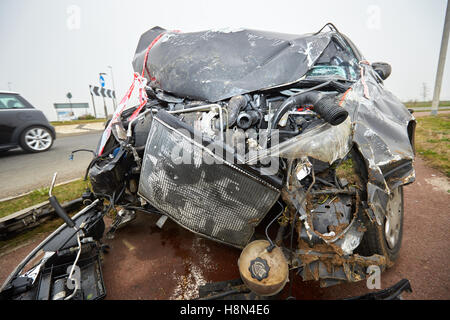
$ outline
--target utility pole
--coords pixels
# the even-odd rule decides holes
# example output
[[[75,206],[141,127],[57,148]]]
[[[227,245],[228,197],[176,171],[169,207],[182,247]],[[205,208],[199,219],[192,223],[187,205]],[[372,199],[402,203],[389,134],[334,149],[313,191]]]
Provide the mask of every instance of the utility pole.
[[[115,87],[113,73],[112,66],[108,66],[106,67],[110,68],[111,72],[111,76],[113,88],[114,94],[113,100],[114,110],[115,110],[117,106],[116,101],[115,94],[115,90],[116,92]]]
[[[12,87],[11,86],[12,82],[8,82],[8,85],[9,91],[12,91]]]
[[[443,74],[445,63],[447,50],[448,46],[450,26],[450,0],[447,1],[447,6],[444,25],[443,34],[441,44],[439,59],[434,90],[431,115],[437,115],[439,103]]]
[[[423,93],[422,91],[423,101],[425,102],[427,98],[428,89],[426,83],[422,83],[422,85]]]

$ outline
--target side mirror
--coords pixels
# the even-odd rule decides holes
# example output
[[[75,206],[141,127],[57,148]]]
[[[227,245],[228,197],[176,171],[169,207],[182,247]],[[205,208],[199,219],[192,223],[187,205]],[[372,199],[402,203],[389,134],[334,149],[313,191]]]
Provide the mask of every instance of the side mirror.
[[[374,62],[373,64],[372,62],[372,67],[384,81],[386,79],[390,76],[392,69],[390,64],[383,62]]]

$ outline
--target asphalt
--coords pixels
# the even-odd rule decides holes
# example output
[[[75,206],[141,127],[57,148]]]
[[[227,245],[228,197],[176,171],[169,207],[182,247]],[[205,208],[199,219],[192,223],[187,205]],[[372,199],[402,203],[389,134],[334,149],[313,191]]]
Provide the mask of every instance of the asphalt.
[[[84,148],[95,150],[102,132],[87,133],[84,130],[83,134],[74,132],[72,136],[67,136],[59,135],[50,150],[42,153],[27,153],[20,148],[0,153],[0,182],[0,199],[25,193],[34,189],[49,186],[54,172],[58,172],[57,183],[66,181],[77,178],[83,177],[86,168],[92,158],[92,154],[85,152],[76,153],[73,161],[69,160],[69,156],[72,150]]]
[[[103,272],[108,299],[189,299],[196,298],[199,285],[209,282],[229,280],[239,278],[237,260],[240,254],[240,250],[199,237],[168,220],[161,230],[155,225],[157,217],[141,213],[132,223],[117,231],[115,239],[106,241],[110,246],[110,252],[104,255]],[[405,214],[403,242],[399,258],[394,266],[381,274],[381,288],[386,288],[405,278],[410,280],[413,292],[402,295],[404,299],[450,299],[450,240],[447,233],[450,228],[449,212],[450,186],[448,178],[441,173],[426,166],[423,160],[417,158],[415,163],[416,171],[416,182],[405,187]],[[364,281],[356,283],[346,283],[328,288],[320,288],[316,281],[303,282],[300,276],[291,277],[292,287],[292,295],[297,299],[341,299],[370,292]],[[12,250],[0,253],[0,284],[14,268],[47,234],[42,234]],[[285,297],[289,294],[289,283],[281,294]]]

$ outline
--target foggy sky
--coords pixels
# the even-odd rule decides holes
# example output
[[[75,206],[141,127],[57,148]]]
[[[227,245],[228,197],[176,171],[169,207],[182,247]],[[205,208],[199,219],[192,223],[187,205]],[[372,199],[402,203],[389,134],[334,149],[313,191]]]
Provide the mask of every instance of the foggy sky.
[[[43,111],[50,120],[56,120],[56,113],[53,108],[54,102],[67,102],[66,93],[70,91],[73,95],[72,102],[91,102],[88,85],[98,85],[98,72],[110,73],[109,65],[113,67],[117,98],[120,99],[131,84],[133,73],[131,62],[140,35],[154,26],[185,32],[226,28],[247,28],[299,34],[318,31],[325,23],[332,22],[355,43],[367,60],[389,62],[392,66],[392,74],[385,82],[385,86],[403,101],[423,99],[423,82],[427,88],[427,99],[431,100],[433,92],[446,6],[446,0],[349,1],[341,0],[278,1],[210,0],[170,1],[70,0],[0,0],[0,90],[12,90],[20,93],[35,106]],[[450,60],[448,52],[440,100],[450,100]],[[95,100],[98,115],[103,115],[103,101],[98,96]],[[106,86],[112,89],[111,78],[106,76]],[[109,111],[112,112],[112,101],[107,99]]]

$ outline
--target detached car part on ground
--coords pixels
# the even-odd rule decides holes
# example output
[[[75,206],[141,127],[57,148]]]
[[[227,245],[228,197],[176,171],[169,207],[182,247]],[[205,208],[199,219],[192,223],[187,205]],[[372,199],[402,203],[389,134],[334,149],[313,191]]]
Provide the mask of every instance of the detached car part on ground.
[[[46,298],[58,297],[58,287],[68,293],[59,297],[83,298],[102,297],[103,286],[83,288],[84,281],[74,280],[74,271],[61,260],[53,261],[60,252],[72,252],[71,263],[90,279],[101,279],[97,258],[101,248],[102,216],[115,206],[121,208],[107,236],[111,236],[124,221],[132,219],[136,211],[162,215],[161,222],[168,217],[183,227],[209,239],[243,249],[238,266],[244,286],[258,296],[275,296],[296,272],[304,281],[317,280],[323,286],[366,279],[369,267],[374,265],[383,270],[395,263],[401,246],[403,219],[403,186],[414,181],[414,118],[401,102],[383,87],[383,81],[390,73],[389,65],[381,63],[369,65],[351,42],[329,23],[330,30],[301,36],[243,29],[185,33],[173,32],[156,27],[141,36],[133,63],[135,71],[140,73],[140,106],[122,110],[120,105],[102,138],[96,154],[87,171],[93,188],[83,196],[90,204],[74,220],[82,225],[65,236],[70,244],[60,243],[51,248],[42,247],[44,256],[36,269],[23,273],[25,261],[2,286],[9,298],[41,298],[42,282]],[[391,290],[394,298],[409,285],[403,283]],[[84,272],[80,260],[87,244],[84,254],[91,271]],[[79,291],[71,290],[78,283]]]

